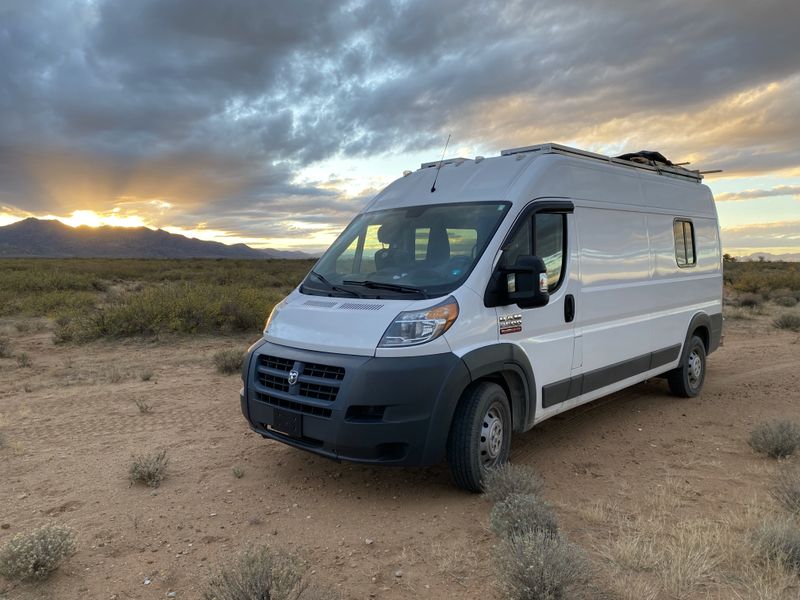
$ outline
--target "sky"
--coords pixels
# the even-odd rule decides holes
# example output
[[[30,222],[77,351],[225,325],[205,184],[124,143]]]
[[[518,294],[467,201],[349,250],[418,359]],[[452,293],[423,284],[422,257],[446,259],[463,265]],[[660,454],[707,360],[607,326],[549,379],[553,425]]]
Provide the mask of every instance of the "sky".
[[[146,226],[215,241],[320,252],[379,189],[422,162],[438,159],[448,135],[452,135],[448,156],[496,155],[503,148],[555,141],[608,154],[646,149],[659,150],[675,162],[690,161],[693,168],[725,170],[705,178],[717,200],[725,252],[800,253],[800,4],[797,0],[577,1],[378,1],[136,0],[0,0],[0,226],[28,217],[57,218],[69,224]]]

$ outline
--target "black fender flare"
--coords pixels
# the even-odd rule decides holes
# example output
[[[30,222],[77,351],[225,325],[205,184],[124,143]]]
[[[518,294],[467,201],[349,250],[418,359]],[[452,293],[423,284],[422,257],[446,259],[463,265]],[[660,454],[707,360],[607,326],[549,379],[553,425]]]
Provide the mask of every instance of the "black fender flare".
[[[525,352],[517,345],[510,343],[497,343],[472,350],[461,357],[467,368],[472,382],[493,376],[502,378],[506,388],[509,392],[513,419],[513,430],[520,432],[530,429],[533,425],[537,402],[536,384],[532,367]]]
[[[706,352],[710,353],[710,340],[713,329],[712,328],[712,321],[708,314],[702,312],[694,315],[690,322],[688,327],[680,356],[679,365],[683,364],[687,357],[691,339],[698,328],[702,327],[706,328],[708,335],[704,341],[706,348]]]

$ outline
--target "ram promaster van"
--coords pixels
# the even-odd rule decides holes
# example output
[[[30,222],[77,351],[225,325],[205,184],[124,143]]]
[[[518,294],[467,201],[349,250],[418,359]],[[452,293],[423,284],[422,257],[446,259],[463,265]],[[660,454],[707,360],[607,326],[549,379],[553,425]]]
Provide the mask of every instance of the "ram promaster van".
[[[512,433],[521,434],[549,417],[650,378],[664,375],[673,394],[694,397],[703,389],[707,356],[720,345],[722,284],[720,240],[714,201],[699,172],[675,166],[657,153],[645,152],[614,158],[552,144],[504,150],[499,157],[449,160],[427,163],[390,184],[357,215],[300,284],[270,315],[262,338],[250,348],[244,367],[241,408],[252,429],[263,436],[334,459],[376,464],[429,465],[447,459],[457,485],[479,491],[485,471],[508,460]]]

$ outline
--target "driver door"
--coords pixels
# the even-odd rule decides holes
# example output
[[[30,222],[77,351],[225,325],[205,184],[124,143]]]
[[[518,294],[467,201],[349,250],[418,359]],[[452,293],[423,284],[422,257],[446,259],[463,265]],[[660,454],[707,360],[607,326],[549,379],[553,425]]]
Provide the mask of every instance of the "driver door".
[[[537,388],[536,422],[562,410],[569,395],[569,380],[573,368],[581,358],[573,356],[575,349],[575,317],[578,280],[574,222],[571,203],[564,203],[564,208],[559,210],[559,202],[544,201],[538,210],[535,202],[526,216],[518,221],[501,258],[500,266],[512,266],[521,255],[534,255],[543,259],[547,268],[550,299],[546,306],[522,309],[515,304],[498,307],[499,342],[515,342],[524,350],[532,366]]]

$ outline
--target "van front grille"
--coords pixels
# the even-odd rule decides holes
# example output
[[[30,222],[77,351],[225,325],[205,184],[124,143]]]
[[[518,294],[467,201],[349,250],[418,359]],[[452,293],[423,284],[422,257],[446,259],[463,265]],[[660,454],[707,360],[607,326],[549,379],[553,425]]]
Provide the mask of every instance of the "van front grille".
[[[256,372],[256,381],[266,392],[277,392],[297,397],[298,402],[304,398],[332,402],[336,400],[341,384],[345,376],[345,369],[342,367],[317,363],[307,363],[285,358],[267,355],[259,355]]]

